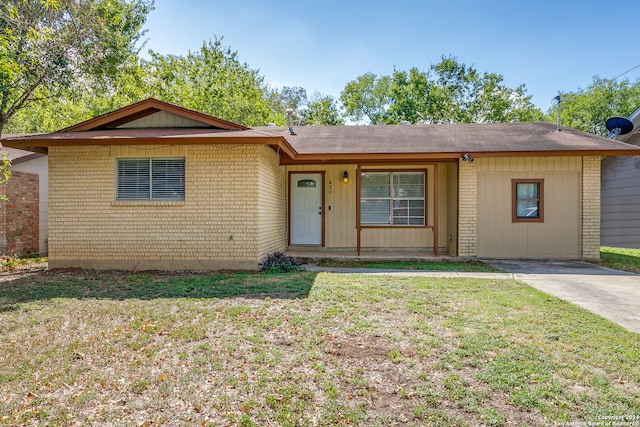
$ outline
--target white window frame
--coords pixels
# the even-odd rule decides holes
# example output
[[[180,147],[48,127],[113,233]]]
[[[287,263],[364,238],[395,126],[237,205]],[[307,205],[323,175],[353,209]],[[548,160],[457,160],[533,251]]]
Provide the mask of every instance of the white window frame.
[[[360,174],[360,180],[361,184],[359,198],[360,196],[360,223],[362,227],[425,227],[427,223],[427,208],[426,204],[427,174],[427,170],[402,170],[382,171],[378,170],[372,171],[363,170]],[[396,176],[407,174],[415,175],[419,174],[423,176],[422,185],[422,197],[410,196],[404,196],[399,194],[395,194],[394,185]],[[363,197],[362,178],[365,175],[374,175],[389,175],[389,197],[378,196],[376,197]],[[366,209],[367,204],[366,202],[372,200],[388,200],[389,212],[387,220],[383,222],[363,221],[363,209]],[[394,214],[394,209],[407,209],[407,215],[399,216]],[[394,201],[404,201],[408,205],[405,207],[396,207]],[[421,209],[423,215],[411,215],[411,209]],[[420,224],[410,223],[412,219],[421,218],[422,220]],[[408,223],[403,223],[395,222],[402,218],[406,218]],[[411,206],[412,202],[421,202],[422,206]]]
[[[134,158],[120,158],[116,159],[116,187],[115,189],[117,201],[185,201],[185,157],[157,157],[147,158],[136,157]],[[126,171],[121,170],[127,161],[134,161],[141,162],[148,161],[148,171],[143,170],[141,174],[133,169],[131,171],[140,174],[136,177],[129,177],[131,188],[126,188],[122,186],[122,180]],[[166,161],[177,161],[181,162],[181,171],[178,163],[177,173],[172,176],[162,176],[159,163]],[[168,191],[158,191],[154,193],[154,180],[161,179],[170,183],[169,190],[173,190],[171,195]],[[148,195],[140,195],[148,191]],[[136,178],[139,182],[135,183]],[[163,189],[167,189],[166,185]]]

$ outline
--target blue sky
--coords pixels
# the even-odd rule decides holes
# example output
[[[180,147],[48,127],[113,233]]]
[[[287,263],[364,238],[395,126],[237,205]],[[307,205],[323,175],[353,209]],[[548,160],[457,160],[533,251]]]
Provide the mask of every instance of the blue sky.
[[[589,86],[594,75],[611,79],[640,64],[639,34],[635,20],[640,14],[640,0],[615,1],[615,9],[604,1],[520,0],[486,2],[467,0],[431,1],[373,0],[366,2],[343,0],[303,1],[237,0],[233,2],[213,0],[156,0],[155,9],[150,15],[146,25],[148,42],[146,48],[164,54],[184,54],[189,50],[198,50],[204,40],[219,37],[253,69],[259,69],[266,82],[275,87],[302,86],[310,94],[316,91],[338,97],[347,82],[366,72],[391,75],[394,68],[405,70],[414,67],[425,70],[439,61],[442,55],[452,56],[482,72],[495,72],[503,75],[505,83],[512,88],[524,83],[534,103],[544,110],[550,107],[552,98],[560,91],[572,91]],[[622,77],[634,81],[640,77],[640,66]]]

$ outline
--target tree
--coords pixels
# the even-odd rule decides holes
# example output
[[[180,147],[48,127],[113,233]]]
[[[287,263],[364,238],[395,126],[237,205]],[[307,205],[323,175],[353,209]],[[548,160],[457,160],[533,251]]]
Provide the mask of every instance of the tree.
[[[517,121],[534,121],[543,119],[543,113],[533,105],[523,84],[514,89],[504,85],[502,75],[494,73],[482,73],[452,57],[442,57],[440,62],[431,66],[428,73],[412,67],[409,71],[395,70],[391,76],[378,76],[368,73],[347,84],[341,96],[345,108],[345,112],[352,120],[359,121],[364,117],[368,117],[372,124],[395,123],[406,120],[412,123],[483,123]]]
[[[396,124],[402,121],[408,121],[413,124],[427,122],[431,114],[431,93],[433,85],[426,73],[420,71],[415,67],[407,71],[394,70],[391,79],[391,104],[388,111],[387,123]]]
[[[0,134],[9,120],[20,110],[44,98],[57,96],[61,91],[88,85],[101,85],[117,73],[120,65],[137,52],[136,44],[142,36],[141,28],[149,11],[153,8],[153,0],[44,0],[38,1],[4,0],[0,6]]]
[[[43,96],[41,101],[31,104],[17,112],[8,123],[5,130],[10,133],[27,133],[52,132],[109,112],[149,97],[145,79],[146,72],[142,67],[138,58],[132,58],[126,63],[121,65],[116,76],[106,85],[101,85],[97,87],[89,87],[80,91],[73,88],[59,91],[55,97],[49,96]]]
[[[347,83],[340,96],[341,101],[345,110],[345,114],[353,120],[358,122],[365,118],[373,125],[380,124],[384,124],[387,117],[387,112],[391,99],[391,80],[389,76],[378,76],[372,73],[366,73]]]
[[[604,79],[595,75],[591,84],[585,89],[579,89],[574,92],[560,92],[561,106],[561,121],[562,125],[588,132],[605,136],[609,133],[605,125],[607,119],[614,116],[626,117],[640,106],[640,78],[633,83],[628,80],[617,81],[612,79]],[[551,106],[547,112],[547,120],[555,122],[557,118],[557,109]]]
[[[199,51],[189,52],[186,56],[172,55],[162,55],[150,51],[151,59],[142,65],[146,69],[150,95],[159,99],[227,120],[249,126],[263,125],[274,120],[274,113],[269,102],[268,89],[258,71],[239,61],[238,54],[222,44],[222,40],[217,38],[203,43]]]
[[[474,68],[459,62],[455,57],[442,57],[440,63],[430,66],[435,78],[433,89],[431,93],[433,101],[431,123],[487,123],[521,121],[535,121],[543,119],[543,114],[531,101],[531,96],[526,95],[525,85],[521,85],[514,89],[503,84],[504,77],[496,73],[480,73]]]
[[[284,86],[281,90],[275,89],[268,91],[267,96],[275,117],[273,121],[275,124],[282,125],[286,124],[287,114],[286,109],[293,109],[296,113],[298,120],[300,120],[302,116],[301,106],[308,104],[307,94],[305,89],[301,87],[294,87]],[[304,124],[301,121],[298,125]]]
[[[305,108],[301,112],[303,123],[310,125],[343,125],[344,123],[335,99],[329,95],[324,95],[318,92],[314,92]]]

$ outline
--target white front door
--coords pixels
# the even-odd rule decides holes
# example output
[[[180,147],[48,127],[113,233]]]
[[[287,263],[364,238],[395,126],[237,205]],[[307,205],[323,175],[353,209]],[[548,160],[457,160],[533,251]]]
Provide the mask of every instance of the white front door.
[[[322,194],[323,189],[322,174],[292,173],[290,176],[290,190],[291,197],[290,204],[290,245],[322,245],[322,225],[323,217]]]

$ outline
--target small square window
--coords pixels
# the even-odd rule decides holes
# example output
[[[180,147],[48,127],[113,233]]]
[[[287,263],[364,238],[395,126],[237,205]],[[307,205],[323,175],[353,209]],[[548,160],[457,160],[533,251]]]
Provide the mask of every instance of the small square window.
[[[543,222],[544,216],[543,206],[544,184],[544,179],[514,179],[512,182],[512,222]]]

